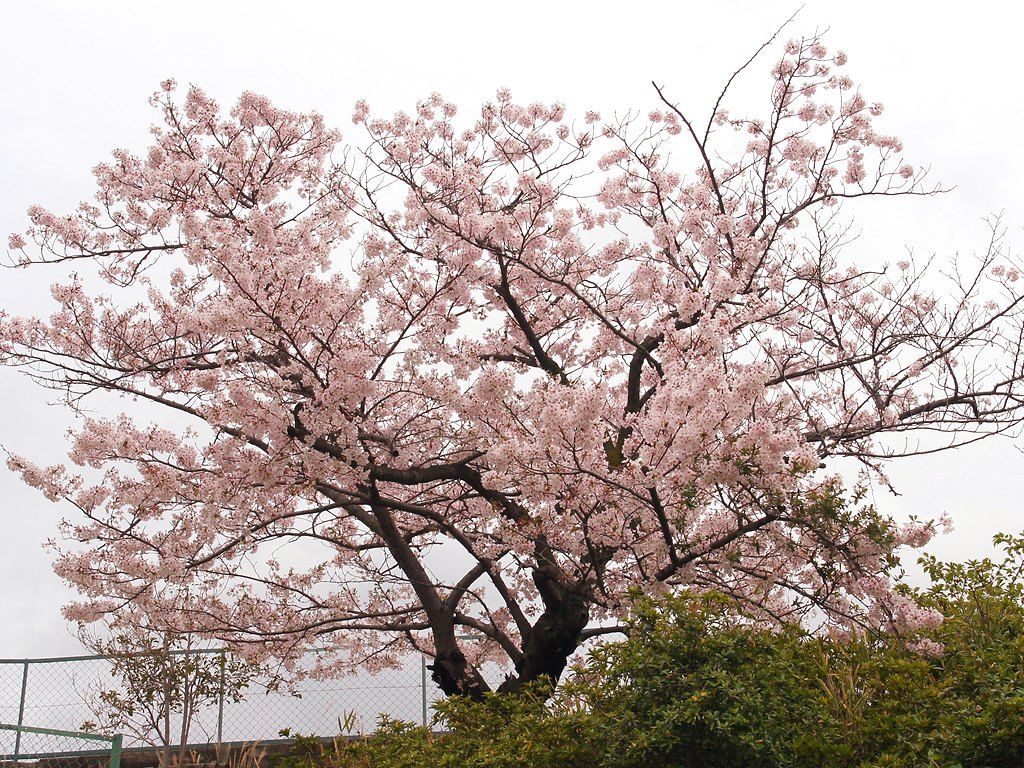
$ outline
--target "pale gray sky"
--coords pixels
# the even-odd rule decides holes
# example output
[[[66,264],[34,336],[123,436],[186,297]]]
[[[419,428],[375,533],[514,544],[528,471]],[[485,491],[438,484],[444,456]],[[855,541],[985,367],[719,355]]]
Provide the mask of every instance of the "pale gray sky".
[[[288,108],[319,111],[345,132],[355,99],[366,98],[375,110],[411,109],[417,99],[437,90],[469,111],[505,85],[521,100],[562,100],[572,111],[646,109],[655,104],[650,81],[656,78],[686,108],[704,112],[729,73],[799,6],[797,2],[721,0],[715,3],[598,2],[319,2],[62,2],[1,0],[0,19],[4,32],[0,63],[0,236],[24,229],[26,206],[37,202],[56,211],[68,210],[92,192],[90,169],[115,147],[144,148],[155,115],[145,101],[164,77],[198,84],[227,105],[243,90],[259,91]],[[986,231],[981,218],[1004,211],[1010,245],[1018,254],[1024,244],[1024,155],[1020,135],[1024,120],[1020,89],[1019,20],[1009,2],[961,2],[942,1],[840,3],[810,0],[790,28],[795,35],[829,27],[827,43],[849,53],[848,73],[888,109],[881,124],[904,139],[908,157],[932,168],[933,178],[957,189],[941,197],[864,205],[853,210],[864,234],[857,247],[870,257],[898,258],[907,246],[942,257],[983,247]],[[992,533],[1024,529],[1020,500],[1024,489],[1024,458],[1010,440],[994,440],[959,451],[897,463],[890,468],[899,499],[877,489],[876,503],[897,516],[951,514],[957,532],[934,542],[930,549],[948,559],[987,554]],[[0,468],[0,613],[7,629],[0,638],[0,657],[34,656],[78,651],[58,612],[67,595],[40,544],[53,535],[62,510],[25,488],[4,468]],[[60,460],[69,416],[47,405],[47,395],[9,370],[0,370],[0,444],[45,464]],[[58,272],[0,271],[0,306],[19,314],[48,312],[46,287]],[[748,92],[763,99],[769,57],[749,73]]]

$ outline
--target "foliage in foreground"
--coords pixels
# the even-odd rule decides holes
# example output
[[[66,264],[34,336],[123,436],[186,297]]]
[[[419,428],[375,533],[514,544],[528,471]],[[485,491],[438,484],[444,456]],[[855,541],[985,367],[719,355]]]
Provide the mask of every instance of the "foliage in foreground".
[[[518,696],[490,695],[480,704],[457,698],[439,703],[432,729],[386,720],[373,739],[336,744],[334,749],[310,748],[285,760],[288,768],[327,764],[333,768],[401,768],[424,765],[500,768],[507,766],[738,768],[778,767],[805,768],[888,768],[1017,767],[1024,764],[1024,606],[1021,577],[1024,566],[1024,536],[998,538],[1007,555],[1003,562],[984,560],[953,564],[924,560],[935,586],[917,596],[922,603],[942,610],[947,620],[924,639],[943,644],[944,654],[926,655],[895,639],[839,642],[807,637],[794,631],[775,633],[737,625],[728,618],[724,597],[683,595],[637,604],[628,641],[599,647],[572,681],[545,703],[547,691],[532,689]]]

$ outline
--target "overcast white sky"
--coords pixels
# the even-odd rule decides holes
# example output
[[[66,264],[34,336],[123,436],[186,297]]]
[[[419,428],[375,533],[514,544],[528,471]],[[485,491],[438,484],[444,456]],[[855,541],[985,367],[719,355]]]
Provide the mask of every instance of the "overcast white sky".
[[[417,99],[437,90],[470,111],[505,85],[521,100],[563,101],[572,111],[646,109],[655,104],[650,81],[656,78],[684,108],[706,111],[725,78],[800,4],[793,2],[719,0],[715,3],[589,2],[299,2],[58,2],[2,0],[0,66],[0,236],[24,229],[26,206],[35,203],[63,212],[93,192],[90,169],[115,147],[144,148],[155,115],[145,101],[164,77],[199,84],[226,105],[245,89],[261,92],[288,108],[319,111],[345,131],[355,99],[367,98],[375,110],[411,109]],[[884,129],[903,137],[908,157],[932,168],[932,177],[956,189],[939,198],[869,204],[853,211],[864,234],[857,247],[870,257],[898,258],[906,247],[942,257],[983,247],[986,231],[981,218],[1003,210],[1011,249],[1024,247],[1024,162],[1019,25],[1009,2],[927,2],[819,2],[809,1],[790,28],[794,35],[828,27],[828,45],[849,52],[848,71],[869,99],[885,103]],[[901,497],[876,490],[878,506],[898,516],[951,514],[958,529],[929,548],[946,559],[985,555],[992,533],[1023,529],[1024,457],[1011,440],[993,440],[970,448],[893,465],[890,472]],[[7,629],[0,637],[0,657],[37,656],[79,651],[58,612],[68,593],[52,572],[41,542],[53,536],[62,511],[27,489],[0,466],[0,613]],[[48,464],[62,457],[68,414],[47,406],[47,395],[9,370],[0,370],[0,445]],[[0,307],[17,314],[48,312],[46,286],[58,273],[0,271]],[[763,96],[770,56],[748,76],[749,92]]]

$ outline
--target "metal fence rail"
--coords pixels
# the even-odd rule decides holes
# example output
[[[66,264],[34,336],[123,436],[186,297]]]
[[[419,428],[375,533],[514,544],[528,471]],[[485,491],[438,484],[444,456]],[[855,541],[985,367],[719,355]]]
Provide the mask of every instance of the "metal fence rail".
[[[15,765],[20,761],[60,760],[62,765],[72,768],[77,765],[94,765],[100,762],[106,762],[109,768],[119,768],[122,749],[122,735],[111,736],[63,730],[31,727],[20,724],[0,723],[0,765]],[[105,748],[98,748],[97,743],[105,744]]]
[[[256,678],[242,691],[239,702],[221,693],[196,712],[185,743],[191,747],[230,742],[270,741],[280,738],[282,729],[305,735],[330,736],[342,733],[368,733],[375,730],[380,715],[413,722],[428,723],[433,705],[442,696],[427,674],[425,658],[411,654],[401,668],[372,673],[361,671],[335,679],[304,679],[277,690],[267,690],[270,679]],[[121,657],[91,655],[32,659],[0,659],[0,722],[13,723],[27,734],[28,727],[70,733],[82,730],[86,723],[95,721],[102,692],[122,689],[125,683],[113,674],[114,660]],[[157,740],[124,728],[124,747],[156,746]],[[230,653],[221,649],[169,652],[175,655],[228,654],[220,658],[231,659]],[[170,733],[179,733],[180,719],[174,719]],[[303,662],[312,666],[315,656],[308,653]],[[21,751],[18,742],[12,752]]]

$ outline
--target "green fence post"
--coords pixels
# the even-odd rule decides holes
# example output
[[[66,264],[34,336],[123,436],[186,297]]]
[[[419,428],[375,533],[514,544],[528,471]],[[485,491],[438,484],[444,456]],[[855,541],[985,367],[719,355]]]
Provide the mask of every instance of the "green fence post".
[[[117,734],[112,738],[111,749],[111,755],[109,764],[109,768],[120,768],[120,762],[121,758],[123,737],[121,734]]]
[[[422,711],[422,725],[427,726],[427,713],[428,709],[427,698],[427,665],[425,655],[421,654],[421,689]]]
[[[19,708],[14,753],[14,760],[18,759],[20,752],[21,729],[24,724],[24,712],[25,706],[29,665],[29,660],[23,660],[23,668],[22,683]]]
[[[224,649],[221,649],[220,656],[219,681],[218,711],[217,726],[217,745],[222,744],[222,734],[225,692],[225,679],[226,653]]]

